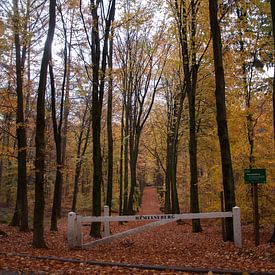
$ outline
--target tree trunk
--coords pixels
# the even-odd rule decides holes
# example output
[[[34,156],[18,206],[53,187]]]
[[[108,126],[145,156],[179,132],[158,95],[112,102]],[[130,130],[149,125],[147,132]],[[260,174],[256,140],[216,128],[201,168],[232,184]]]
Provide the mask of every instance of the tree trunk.
[[[91,9],[93,20],[92,37],[93,41],[92,50],[93,77],[92,92],[92,125],[93,147],[93,193],[92,197],[93,199],[93,203],[92,216],[101,216],[101,194],[102,172],[102,166],[101,145],[100,141],[101,131],[101,108],[99,92],[100,51],[99,23],[99,18],[97,12],[97,5],[94,4],[94,1],[91,1]],[[94,237],[100,237],[100,223],[92,223],[91,228],[90,235]]]
[[[222,46],[220,30],[219,23],[217,16],[217,0],[209,0],[210,22],[211,29],[213,40],[213,48],[215,71],[215,77],[216,87],[215,92],[217,113],[216,117],[217,121],[218,132],[220,147],[222,165],[223,183],[224,192],[225,200],[225,211],[232,211],[232,209],[235,205],[235,198],[234,181],[231,157],[230,146],[228,132],[226,113],[225,96],[225,84],[223,64],[222,55]],[[233,223],[232,218],[226,218],[226,240],[233,241]]]
[[[124,99],[125,105],[125,119],[124,138],[124,190],[123,209],[123,214],[126,215],[128,211],[128,159],[129,139],[129,104],[130,100],[128,92]]]
[[[62,157],[62,161],[63,171],[66,164],[67,137],[68,127],[68,120],[70,109],[70,92],[71,72],[71,62],[72,42],[73,30],[74,22],[74,18],[75,10],[73,9],[71,17],[70,36],[69,35],[68,50],[68,54],[67,65],[65,94],[64,103],[64,112],[63,119],[64,121],[62,129]],[[59,202],[60,206],[60,211],[61,209],[61,201]],[[60,215],[62,213],[58,213],[60,217]],[[65,30],[65,26],[64,24],[64,28]],[[65,31],[64,29],[64,33],[66,33]],[[62,199],[61,196],[60,199]]]
[[[18,153],[17,159],[18,161],[18,176],[17,195],[15,211],[11,224],[15,226],[20,225],[20,230],[26,232],[29,230],[28,223],[28,208],[27,191],[26,156],[27,150],[26,133],[24,111],[23,81],[24,66],[26,54],[26,47],[23,47],[21,57],[21,49],[19,31],[19,21],[18,0],[13,0],[14,10],[14,17],[13,21],[14,25],[14,35],[16,54],[16,88],[17,98],[16,121],[16,130]]]
[[[192,86],[188,88],[189,92],[188,94],[189,110],[189,131],[190,139],[189,144],[190,166],[190,209],[192,213],[199,213],[200,211],[199,207],[198,184],[198,179],[197,156],[197,141],[196,128],[197,130],[196,123],[196,113],[195,102],[196,94],[197,72],[197,66],[193,64],[192,69]],[[200,221],[201,220],[197,219],[192,221],[192,232],[202,232]]]
[[[188,99],[189,115],[189,142],[190,176],[190,211],[193,213],[199,213],[198,182],[197,156],[196,115],[196,95],[197,75],[198,67],[196,57],[196,21],[197,5],[194,0],[191,0],[191,32],[190,37],[191,43],[191,49],[189,52],[188,42],[188,25],[187,18],[186,1],[182,1],[179,7],[178,1],[175,1],[175,6],[177,10],[178,27],[179,31],[181,47],[182,60],[183,64],[184,78],[187,95]],[[192,228],[193,232],[201,232],[202,230],[199,219],[195,219],[197,220],[192,220]],[[192,65],[190,70],[189,53],[191,52]]]
[[[136,211],[135,212],[133,208],[134,204],[134,197],[135,189],[137,185],[137,176],[136,178],[137,170],[137,163],[138,153],[139,141],[139,137],[140,133],[136,133],[134,142],[133,147],[135,148],[131,148],[130,151],[130,164],[131,178],[131,182],[129,198],[128,205],[128,214],[130,215],[134,215]]]
[[[172,140],[170,130],[171,118],[172,114],[171,111],[171,107],[168,102],[168,123],[167,127],[166,148],[166,165],[165,184],[166,188],[165,189],[165,202],[164,211],[166,214],[171,213],[172,210],[171,205],[171,154],[171,148]]]
[[[58,230],[57,225],[57,219],[59,215],[60,208],[59,201],[61,196],[61,192],[63,180],[62,169],[62,146],[61,141],[62,143],[61,130],[60,132],[61,128],[57,126],[56,110],[56,103],[55,96],[56,98],[55,88],[55,84],[52,64],[49,64],[50,77],[51,83],[51,98],[52,104],[51,102],[52,114],[52,120],[54,136],[55,143],[56,149],[56,176],[54,188],[54,194],[52,210],[51,221],[51,231],[56,231]],[[62,92],[61,105],[62,106],[60,111],[63,112],[63,94]],[[62,115],[60,118],[60,124],[62,121]]]
[[[34,217],[33,228],[34,226],[33,239],[33,246],[37,248],[45,248],[46,244],[44,238],[44,179],[45,157],[45,94],[47,79],[47,74],[48,66],[51,56],[51,51],[52,43],[54,35],[55,28],[56,10],[56,0],[50,0],[49,15],[49,25],[48,32],[45,44],[44,49],[40,71],[39,84],[38,88],[37,109],[36,132],[35,141],[36,147],[35,170],[35,196]]]
[[[119,215],[122,215],[123,213],[123,144],[124,138],[123,134],[124,130],[124,103],[122,107],[121,121],[120,146],[120,153],[119,170]]]
[[[174,99],[173,118],[171,122],[171,140],[170,149],[171,153],[170,158],[170,162],[171,168],[170,166],[171,180],[171,195],[172,213],[174,214],[178,214],[180,213],[178,197],[177,184],[177,171],[178,149],[178,137],[179,123],[181,119],[181,115],[182,107],[181,109],[178,103],[178,100]],[[182,104],[181,108],[183,105],[183,101],[180,100]],[[183,95],[181,93],[181,99]]]
[[[77,201],[79,179],[81,171],[83,160],[84,155],[85,155],[88,143],[90,132],[91,120],[89,116],[88,121],[87,120],[88,106],[89,102],[87,100],[86,105],[86,106],[83,117],[82,122],[80,133],[78,140],[77,151],[77,161],[75,171],[74,183],[74,187],[72,205],[71,211],[76,213],[76,209]],[[81,153],[81,151],[83,140],[84,131],[87,126],[87,130],[85,138],[85,143]],[[88,122],[88,127],[87,125]]]
[[[113,30],[112,33],[109,43],[109,48],[108,65],[109,69],[108,90],[108,94],[107,121],[107,127],[108,149],[108,169],[107,190],[107,198],[106,203],[109,207],[109,210],[111,214],[112,207],[112,203],[113,183],[113,144],[112,123],[112,118],[113,86],[113,78],[112,74],[113,64],[112,60],[113,56]]]
[[[101,216],[101,184],[103,183],[102,170],[102,162],[100,138],[101,134],[101,120],[102,108],[106,74],[107,59],[108,51],[108,43],[110,36],[111,25],[114,19],[115,11],[115,0],[109,2],[110,13],[108,13],[108,18],[104,18],[106,24],[105,29],[103,47],[101,56],[100,46],[99,26],[98,5],[92,0],[91,3],[91,11],[93,20],[92,37],[93,44],[92,45],[92,58],[93,70],[92,105],[92,121],[93,143],[93,162],[94,166],[93,177],[93,216]],[[90,235],[94,237],[100,237],[100,223],[92,223]],[[101,57],[101,67],[100,66],[100,55]]]

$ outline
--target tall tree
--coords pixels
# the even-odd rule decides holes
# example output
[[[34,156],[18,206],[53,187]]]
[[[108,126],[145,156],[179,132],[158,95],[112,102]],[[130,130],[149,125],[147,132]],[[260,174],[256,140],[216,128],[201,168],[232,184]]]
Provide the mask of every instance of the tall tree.
[[[69,38],[68,37],[65,21],[61,5],[59,5],[58,8],[62,23],[63,27],[64,41],[64,49],[63,54],[64,60],[63,69],[63,77],[61,87],[61,91],[59,113],[59,120],[57,117],[56,94],[55,79],[53,69],[53,62],[50,62],[49,66],[51,85],[51,98],[52,120],[54,136],[55,145],[56,149],[56,174],[54,190],[54,195],[52,208],[51,221],[51,231],[58,231],[57,224],[57,218],[61,218],[61,204],[62,198],[63,176],[63,168],[65,160],[66,142],[66,136],[68,115],[69,111],[68,109],[69,91],[71,59],[72,25],[73,27],[74,12],[73,8],[71,19],[71,26]],[[62,125],[66,122],[66,125]]]
[[[45,204],[44,197],[44,180],[45,158],[45,93],[46,89],[47,79],[48,66],[51,58],[52,46],[53,39],[55,30],[56,20],[56,0],[49,0],[49,24],[47,36],[45,43],[41,65],[40,71],[37,102],[36,136],[35,137],[36,152],[35,161],[35,204],[34,208],[33,237],[33,246],[37,248],[45,248],[46,244],[44,238],[44,208]]]
[[[18,161],[18,179],[17,192],[16,207],[15,211],[11,225],[20,225],[20,231],[28,231],[28,212],[27,189],[27,165],[26,157],[27,153],[26,130],[24,108],[23,83],[25,60],[26,60],[27,46],[28,46],[27,39],[26,35],[27,33],[30,3],[28,0],[26,9],[27,11],[25,18],[23,26],[23,36],[22,34],[23,46],[20,37],[20,25],[21,25],[20,21],[22,20],[19,13],[18,0],[13,0],[13,22],[14,34],[16,65],[16,89],[17,97],[16,120],[16,130],[18,153],[17,159]]]
[[[213,42],[214,68],[215,66],[215,82],[216,86],[215,90],[216,104],[216,117],[217,123],[221,157],[222,165],[223,184],[225,200],[225,211],[232,211],[232,209],[235,205],[235,193],[233,171],[231,157],[229,138],[228,132],[226,112],[225,97],[225,83],[223,63],[222,46],[220,27],[217,12],[218,14],[218,9],[217,0],[209,0],[210,24]],[[233,223],[232,218],[226,218],[226,234],[225,239],[233,241]]]
[[[182,73],[180,68],[174,70],[175,64],[173,64],[172,68],[168,67],[168,74],[170,75],[164,77],[164,85],[167,90],[165,93],[167,109],[167,126],[166,149],[166,155],[165,184],[166,185],[165,192],[165,213],[180,213],[179,204],[177,186],[177,175],[178,157],[179,137],[180,125],[182,121],[182,115],[184,104],[183,106],[186,95],[186,89],[181,77]],[[170,71],[173,70],[173,73]]]
[[[91,0],[91,12],[93,23],[92,27],[91,52],[92,63],[93,67],[92,76],[92,124],[93,146],[93,216],[101,216],[101,185],[103,180],[102,175],[102,171],[101,140],[101,121],[103,98],[106,77],[106,73],[108,50],[108,42],[110,38],[111,25],[114,20],[115,12],[115,0],[109,1],[106,18],[101,18],[105,22],[105,26],[103,36],[103,47],[101,51],[101,42],[99,29],[100,25],[99,18],[99,7],[104,12],[104,3],[102,2]],[[95,237],[100,237],[100,223],[92,223],[90,234]]]
[[[108,166],[107,171],[108,169],[107,188],[107,194],[106,203],[109,207],[110,212],[111,214],[112,205],[113,183],[113,140],[112,121],[113,99],[113,71],[112,73],[113,67],[113,45],[114,29],[112,26],[111,34],[112,32],[109,42],[108,68],[109,72],[108,79],[108,87],[107,120],[107,128],[108,150]]]

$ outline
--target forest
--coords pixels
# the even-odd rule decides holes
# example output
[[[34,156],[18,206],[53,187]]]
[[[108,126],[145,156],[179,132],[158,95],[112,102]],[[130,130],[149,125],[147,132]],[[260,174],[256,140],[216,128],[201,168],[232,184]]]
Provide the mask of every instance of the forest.
[[[275,119],[274,40],[275,1],[271,0],[185,0],[147,1],[125,0],[9,0],[0,2],[0,159],[0,222],[14,226],[24,233],[32,230],[32,245],[36,248],[48,247],[44,235],[45,228],[58,232],[61,219],[71,211],[99,217],[107,204],[114,215],[133,215],[139,212],[144,189],[148,186],[157,186],[160,210],[168,214],[209,212],[225,210],[230,212],[236,204],[241,210],[242,224],[253,225],[253,192],[251,184],[245,183],[244,169],[261,168],[267,171],[266,183],[258,185],[260,228],[268,228],[271,242],[275,242]],[[225,219],[225,240],[232,241],[232,219]],[[89,234],[96,239],[102,235],[100,223],[92,223]],[[205,230],[200,220],[192,220],[192,233]]]

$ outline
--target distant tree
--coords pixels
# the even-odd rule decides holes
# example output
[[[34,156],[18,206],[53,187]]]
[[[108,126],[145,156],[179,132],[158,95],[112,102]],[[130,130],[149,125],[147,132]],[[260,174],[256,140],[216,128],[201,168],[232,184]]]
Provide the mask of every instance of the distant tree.
[[[90,99],[88,96],[85,100],[85,108],[82,117],[81,126],[80,124],[80,129],[77,140],[77,151],[76,160],[77,158],[75,169],[74,184],[73,197],[71,210],[72,212],[76,212],[77,200],[78,193],[79,187],[78,189],[80,175],[83,162],[83,159],[87,149],[90,135],[91,125],[91,117],[89,107]]]
[[[213,42],[214,65],[215,69],[215,80],[216,86],[215,90],[216,104],[216,115],[220,148],[221,158],[222,164],[223,184],[225,200],[225,211],[232,211],[232,209],[235,205],[235,194],[234,181],[231,157],[229,138],[228,131],[226,114],[225,95],[225,84],[223,63],[222,46],[220,29],[219,22],[217,14],[218,10],[217,0],[209,0],[210,24]],[[230,240],[233,241],[233,222],[232,218],[226,218],[226,240]]]
[[[39,79],[39,84],[37,94],[38,94],[37,101],[37,109],[36,130],[35,143],[36,147],[35,166],[35,204],[34,208],[33,237],[33,246],[37,248],[45,248],[46,244],[44,238],[44,208],[45,204],[44,197],[44,186],[45,152],[45,95],[47,80],[47,75],[49,63],[51,58],[52,46],[56,22],[56,0],[50,0],[49,11],[49,24],[47,36],[45,43],[41,65]]]

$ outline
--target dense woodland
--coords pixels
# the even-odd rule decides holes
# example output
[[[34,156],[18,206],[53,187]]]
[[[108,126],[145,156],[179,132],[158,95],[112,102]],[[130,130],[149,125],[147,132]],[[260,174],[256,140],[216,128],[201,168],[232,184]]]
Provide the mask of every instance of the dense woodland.
[[[267,184],[259,185],[260,226],[271,226],[275,221],[274,100],[274,36],[275,4],[273,0],[169,0],[165,1],[105,0],[100,1],[54,0],[10,0],[0,2],[0,98],[0,193],[1,219],[26,232],[33,227],[33,247],[47,247],[43,235],[46,219],[50,224],[51,230],[58,230],[58,219],[71,211],[99,216],[106,203],[116,213],[123,215],[135,214],[139,207],[145,185],[154,185],[158,187],[161,207],[165,213],[220,211],[223,191],[226,212],[237,204],[241,209],[243,223],[253,223],[251,185],[244,183],[243,172],[244,168],[267,168]],[[99,223],[92,223],[90,235],[98,238],[101,234]],[[229,218],[226,222],[226,240],[232,240],[232,222]],[[194,220],[192,226],[193,232],[200,232],[203,228],[199,220]]]

